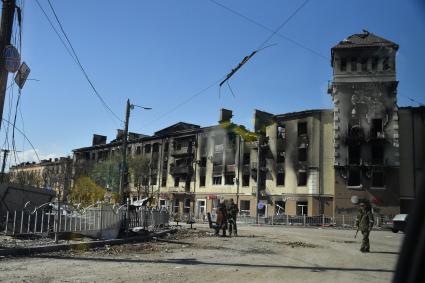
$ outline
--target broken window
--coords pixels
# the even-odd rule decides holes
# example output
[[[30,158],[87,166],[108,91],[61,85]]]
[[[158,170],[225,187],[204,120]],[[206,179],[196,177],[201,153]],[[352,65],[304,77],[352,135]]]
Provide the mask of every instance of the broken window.
[[[378,67],[378,62],[379,58],[377,57],[373,57],[372,60],[372,71],[376,71]]]
[[[174,187],[179,187],[180,179],[180,178],[181,177],[177,176],[175,177],[174,178]]]
[[[250,215],[250,200],[241,200],[240,203],[240,209],[241,213]]]
[[[178,213],[179,211],[179,201],[177,198],[173,200],[173,211],[174,213]]]
[[[213,160],[213,164],[216,165],[222,165],[223,163],[223,152],[216,152],[215,154],[214,152]]]
[[[169,144],[167,141],[164,145],[164,152],[168,152],[169,148]]]
[[[190,211],[190,200],[189,198],[185,198],[184,201],[184,213],[189,213]]]
[[[160,144],[157,143],[153,144],[153,150],[151,151],[155,152],[159,152],[159,145]]]
[[[157,183],[157,176],[155,173],[153,176],[152,174],[151,181],[151,185],[156,185]]]
[[[384,136],[383,130],[383,126],[382,119],[372,119],[371,132],[371,137],[374,138],[383,138]]]
[[[206,175],[200,175],[200,187],[205,187],[206,183]]]
[[[298,201],[297,204],[297,215],[308,215],[308,202],[306,201]]]
[[[384,172],[382,171],[376,171],[372,173],[372,187],[384,187]]]
[[[278,172],[276,176],[276,186],[284,186],[285,184],[285,173],[283,172]]]
[[[275,210],[276,214],[284,214],[285,212],[285,202],[282,200],[277,200],[279,201],[275,201],[275,206],[276,206]]]
[[[285,152],[283,151],[278,151],[277,154],[276,163],[284,163],[285,161]]]
[[[389,57],[384,57],[383,60],[383,71],[391,70],[390,69]]]
[[[245,187],[249,186],[250,179],[250,175],[248,174],[244,174],[242,177],[242,186]]]
[[[378,144],[377,145],[373,145],[371,149],[372,160],[372,164],[377,165],[382,165],[384,162],[384,149],[382,145]]]
[[[200,167],[206,167],[207,159],[206,157],[201,157],[199,164]]]
[[[286,137],[286,130],[285,125],[279,125],[277,128],[277,138],[280,139],[285,139]]]
[[[163,170],[167,170],[168,164],[167,160],[164,160],[163,163],[163,167],[162,165]]]
[[[362,58],[361,61],[361,67],[363,72],[366,72],[368,69],[368,58]]]
[[[307,184],[307,172],[305,171],[299,171],[298,174],[298,186],[306,186]]]
[[[340,71],[341,71],[345,72],[347,67],[347,62],[346,58],[341,58]]]
[[[234,150],[226,150],[225,160],[225,164],[227,165],[231,165],[235,164],[235,155],[233,151]]]
[[[298,151],[298,158],[299,162],[303,162],[307,161],[307,148],[299,148]]]
[[[141,154],[141,146],[137,146],[136,149],[136,154],[139,155]]]
[[[355,72],[356,70],[357,72],[357,58],[353,57],[352,59],[351,57],[351,71]]]
[[[145,154],[152,152],[151,151],[151,146],[152,145],[148,144],[146,145],[145,146]]]
[[[222,183],[222,176],[213,176],[213,185],[221,185]]]
[[[227,173],[225,176],[225,185],[234,185],[235,179],[235,173],[233,172],[231,173]]]
[[[356,187],[361,186],[361,172],[359,167],[352,167],[354,168],[350,168],[348,174],[348,186],[351,186]]]
[[[244,153],[243,156],[243,165],[249,165],[250,161],[250,153]]]
[[[166,187],[167,180],[167,176],[165,175],[166,176],[162,176],[161,185],[161,187]]]
[[[298,122],[298,136],[307,135],[307,122]]]
[[[348,156],[349,164],[352,165],[358,165],[360,164],[361,156],[361,146],[359,145],[353,145],[348,147]]]

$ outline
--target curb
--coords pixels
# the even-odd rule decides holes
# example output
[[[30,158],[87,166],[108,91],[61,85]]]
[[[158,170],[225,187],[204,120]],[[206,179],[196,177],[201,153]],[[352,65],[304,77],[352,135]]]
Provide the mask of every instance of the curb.
[[[45,253],[60,251],[71,250],[84,250],[98,247],[102,247],[106,245],[117,245],[135,242],[143,242],[148,241],[155,237],[162,237],[170,233],[174,233],[178,230],[174,229],[170,229],[155,233],[151,233],[147,235],[143,236],[133,237],[122,239],[104,240],[100,240],[83,243],[65,244],[60,244],[45,246],[39,246],[24,248],[8,248],[0,250],[0,257],[15,256],[28,256],[32,254]]]

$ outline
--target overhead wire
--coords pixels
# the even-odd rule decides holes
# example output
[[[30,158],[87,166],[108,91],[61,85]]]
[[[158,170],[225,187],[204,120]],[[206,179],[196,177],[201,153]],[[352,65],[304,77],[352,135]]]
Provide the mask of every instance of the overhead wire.
[[[65,42],[62,37],[59,33],[50,19],[50,18],[38,0],[36,0],[37,5],[42,11],[44,15],[48,21],[50,25],[60,39],[62,43],[65,47],[67,51],[79,68],[84,76],[86,80],[89,84],[95,96],[99,99],[101,103],[107,111],[111,113],[116,119],[122,123],[124,122],[112,109],[105,101],[98,91],[94,84],[88,75],[79,58],[67,34],[64,29],[62,24],[54,8],[49,0],[48,3],[58,24],[61,31],[65,38],[68,45]]]

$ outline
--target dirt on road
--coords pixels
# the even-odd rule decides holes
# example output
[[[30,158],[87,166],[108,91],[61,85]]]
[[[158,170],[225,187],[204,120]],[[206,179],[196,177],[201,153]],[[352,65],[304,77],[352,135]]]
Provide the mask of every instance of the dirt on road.
[[[145,243],[138,243],[115,246],[108,246],[91,250],[78,250],[37,255],[25,258],[3,258],[0,262],[0,282],[7,282],[321,282],[390,282],[403,235],[382,231],[373,231],[371,235],[371,253],[363,254],[359,252],[360,239],[353,239],[353,231],[347,230],[300,228],[243,226],[239,228],[239,237],[225,238],[212,236],[211,231],[202,225],[195,230],[183,229],[164,238]]]

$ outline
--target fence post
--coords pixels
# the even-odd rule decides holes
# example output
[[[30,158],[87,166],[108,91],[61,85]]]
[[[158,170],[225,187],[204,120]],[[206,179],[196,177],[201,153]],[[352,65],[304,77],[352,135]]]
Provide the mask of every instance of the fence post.
[[[376,220],[376,227],[379,227],[379,218],[377,215]]]
[[[286,225],[289,225],[289,216],[287,213],[286,218]]]
[[[15,231],[16,219],[16,209],[14,212],[13,228],[13,235],[15,235]]]
[[[326,215],[322,214],[322,227],[325,227],[325,216]]]
[[[22,234],[23,226],[24,211],[21,212],[21,217],[20,230],[20,234]]]
[[[342,215],[342,226],[345,227],[345,215]]]
[[[303,214],[303,223],[305,227],[306,225],[306,216],[307,215]]]
[[[6,215],[6,220],[5,231],[4,232],[6,236],[7,234],[8,225],[9,219],[9,210],[7,210]]]

